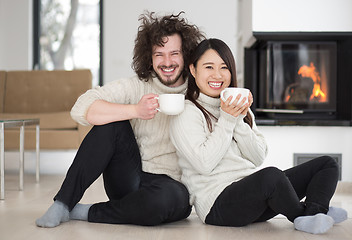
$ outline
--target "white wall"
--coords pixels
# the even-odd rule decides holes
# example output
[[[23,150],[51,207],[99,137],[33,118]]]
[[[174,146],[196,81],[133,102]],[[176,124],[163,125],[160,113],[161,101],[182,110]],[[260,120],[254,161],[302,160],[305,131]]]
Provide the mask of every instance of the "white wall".
[[[278,31],[285,32],[289,31],[302,32],[316,31],[335,32],[352,32],[352,0],[264,0],[241,0],[240,2],[241,20],[239,29],[243,36],[242,42],[242,46],[250,47],[254,40],[252,33],[253,31],[260,32],[273,32]]]
[[[31,69],[32,63],[32,0],[0,0],[0,32],[1,30],[0,39],[0,70],[24,70]]]
[[[5,23],[3,19],[5,8],[3,3],[4,2],[0,0],[0,28],[1,30],[5,29]],[[4,56],[5,52],[5,41],[4,34],[1,34],[0,37],[0,56],[3,56]],[[0,58],[0,66],[3,66],[4,64],[4,59],[1,57]]]
[[[252,19],[253,27],[253,31],[352,31],[352,0],[268,0],[252,0],[253,12]]]
[[[260,131],[265,135],[269,148],[269,153],[263,166],[275,166],[281,169],[286,169],[292,167],[294,159],[293,156],[294,153],[301,153],[305,154],[309,153],[318,154],[342,154],[342,180],[352,182],[352,150],[351,146],[352,140],[352,127],[318,127],[296,126],[259,126]]]

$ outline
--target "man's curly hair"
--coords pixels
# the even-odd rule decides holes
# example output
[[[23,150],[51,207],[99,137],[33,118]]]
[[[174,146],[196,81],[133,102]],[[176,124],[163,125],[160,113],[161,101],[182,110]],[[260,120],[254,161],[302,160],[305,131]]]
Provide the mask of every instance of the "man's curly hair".
[[[160,17],[155,16],[155,12],[147,12],[141,15],[139,19],[141,22],[135,41],[134,53],[133,58],[132,67],[141,80],[147,81],[154,76],[154,72],[152,62],[152,54],[153,46],[164,46],[163,38],[172,35],[176,33],[180,35],[182,40],[182,51],[184,62],[184,66],[183,77],[186,78],[188,73],[189,58],[199,42],[205,38],[202,32],[195,25],[189,24],[186,19],[179,16],[184,13],[183,11],[176,15],[171,14],[171,15]]]

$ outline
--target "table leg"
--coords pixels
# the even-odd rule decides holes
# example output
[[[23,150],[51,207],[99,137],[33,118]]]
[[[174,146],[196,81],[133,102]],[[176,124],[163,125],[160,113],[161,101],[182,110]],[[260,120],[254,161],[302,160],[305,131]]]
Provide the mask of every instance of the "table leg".
[[[40,128],[39,124],[37,125],[36,126],[36,182],[39,182],[40,178]]]
[[[19,190],[21,191],[23,190],[23,186],[24,166],[24,126],[23,124],[20,128],[20,163],[19,180]]]
[[[0,123],[0,200],[6,199],[5,198],[4,181],[4,169],[5,165],[4,163],[5,159],[4,150],[4,123]]]

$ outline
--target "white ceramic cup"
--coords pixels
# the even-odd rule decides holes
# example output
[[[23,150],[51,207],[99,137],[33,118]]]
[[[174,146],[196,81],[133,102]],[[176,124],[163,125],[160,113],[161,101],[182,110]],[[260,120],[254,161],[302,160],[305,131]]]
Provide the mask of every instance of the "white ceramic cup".
[[[181,113],[184,109],[185,96],[182,94],[162,94],[155,98],[158,99],[159,104],[159,108],[157,108],[157,110],[167,115],[177,115]]]
[[[244,104],[247,103],[248,103],[249,89],[244,88],[230,87],[229,88],[225,88],[220,94],[220,96],[223,101],[226,101],[228,97],[232,96],[232,98],[230,102],[231,105],[235,99],[239,93],[240,95],[241,93],[241,97],[238,102],[241,102],[245,96],[246,98],[246,100]]]

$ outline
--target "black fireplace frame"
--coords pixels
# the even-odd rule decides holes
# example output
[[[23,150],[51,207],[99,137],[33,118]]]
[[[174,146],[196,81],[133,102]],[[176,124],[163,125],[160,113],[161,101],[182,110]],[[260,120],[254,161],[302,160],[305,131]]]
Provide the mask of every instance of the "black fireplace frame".
[[[244,86],[250,89],[255,99],[251,108],[256,116],[256,123],[259,125],[292,125],[315,126],[352,126],[352,32],[253,32],[253,35],[256,40],[252,46],[245,48],[244,71]],[[263,114],[256,111],[259,105],[259,90],[262,79],[259,75],[259,51],[262,51],[264,45],[269,41],[292,42],[310,42],[314,41],[319,42],[336,42],[337,47],[336,66],[337,73],[336,96],[336,111],[329,116],[316,114],[308,117],[301,113],[291,113],[273,114],[269,112]]]

